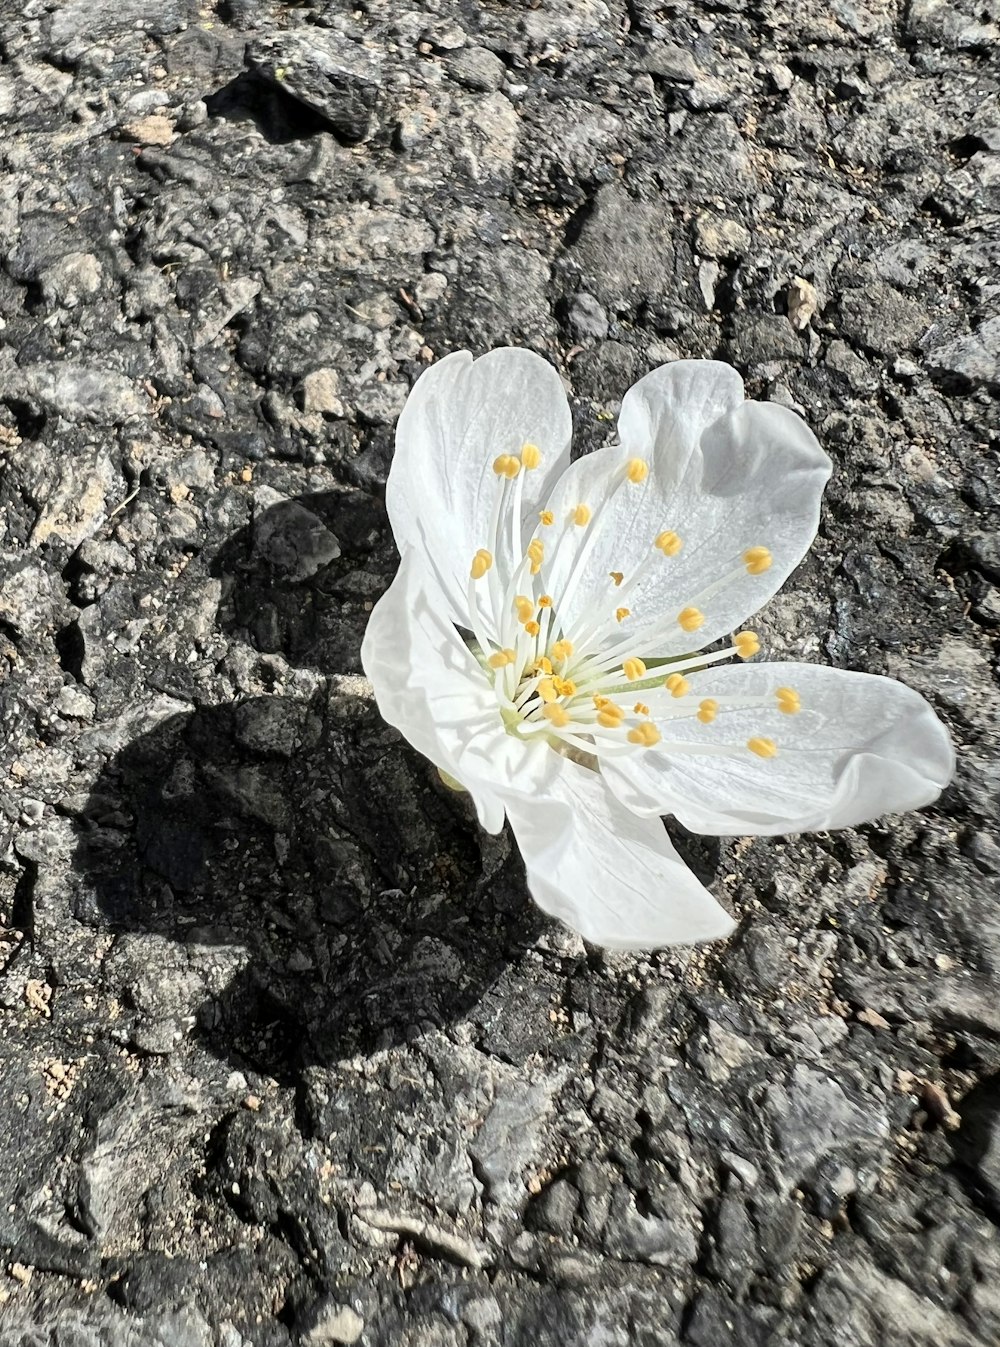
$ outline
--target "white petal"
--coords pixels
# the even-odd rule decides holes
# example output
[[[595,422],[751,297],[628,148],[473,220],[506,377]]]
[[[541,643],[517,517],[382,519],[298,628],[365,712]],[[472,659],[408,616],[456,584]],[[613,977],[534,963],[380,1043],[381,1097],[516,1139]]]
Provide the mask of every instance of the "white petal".
[[[362,665],[372,685],[380,712],[424,756],[471,791],[482,827],[497,833],[503,826],[504,808],[495,791],[478,777],[473,783],[463,773],[460,760],[464,751],[475,743],[478,752],[488,757],[488,744],[507,739],[494,694],[485,672],[467,647],[438,601],[428,595],[417,554],[407,551],[391,586],[376,605],[369,620],[361,650]]]
[[[435,573],[454,621],[468,626],[466,589],[471,560],[478,549],[491,546],[487,534],[499,482],[491,466],[498,454],[519,452],[525,443],[535,443],[542,452],[541,467],[523,475],[523,514],[533,515],[568,462],[572,425],[567,399],[558,373],[540,355],[519,348],[500,348],[474,361],[468,351],[453,353],[428,369],[416,382],[397,425],[395,452],[387,483],[386,502],[395,540],[401,552],[409,545],[421,553]]]
[[[550,781],[546,795],[533,799],[507,799],[507,811],[526,866],[528,886],[536,902],[547,913],[562,920],[589,941],[607,948],[639,950],[723,938],[731,933],[735,923],[680,860],[659,820],[640,819],[622,807],[609,793],[598,774],[563,758],[560,772]]]
[[[725,414],[740,407],[744,401],[744,384],[737,371],[724,362],[691,360],[675,362],[658,367],[638,381],[624,396],[618,421],[619,439],[629,456],[652,457],[663,491],[683,480],[692,454],[697,452],[703,432]]]
[[[905,685],[883,677],[802,664],[772,663],[733,665],[689,676],[693,698],[771,696],[778,687],[789,687],[799,692],[803,710],[789,716],[768,705],[719,712],[714,722],[704,726],[695,719],[659,720],[663,744],[634,756],[602,764],[602,771],[617,797],[640,814],[672,814],[693,831],[716,835],[791,833],[849,827],[886,814],[918,808],[934,801],[953,775],[956,758],[947,732],[926,701]],[[779,748],[775,758],[763,759],[746,750],[731,758],[668,751],[670,741],[690,746],[731,744],[740,748],[754,736],[771,738]],[[642,694],[655,718],[671,700],[657,691]]]
[[[821,496],[831,465],[806,424],[790,410],[771,403],[742,402],[742,384],[734,370],[717,362],[682,362],[659,368],[630,390],[623,404],[621,422],[622,446],[599,451],[573,463],[549,501],[560,520],[576,503],[594,503],[609,472],[631,457],[650,458],[652,471],[640,486],[626,484],[601,513],[598,536],[572,600],[561,615],[571,626],[589,610],[613,612],[618,600],[608,578],[610,572],[643,573],[626,599],[632,615],[623,631],[635,637],[637,654],[672,656],[700,648],[734,629],[773,595],[808,549],[817,529]],[[702,609],[706,621],[694,636],[676,628],[653,640],[651,629],[692,604]],[[744,549],[764,545],[772,552],[773,567],[761,576],[749,576],[740,564]],[[653,551],[653,540],[663,530],[674,530],[683,540],[682,550],[672,558]],[[702,599],[700,592],[734,569],[737,577],[716,595]]]

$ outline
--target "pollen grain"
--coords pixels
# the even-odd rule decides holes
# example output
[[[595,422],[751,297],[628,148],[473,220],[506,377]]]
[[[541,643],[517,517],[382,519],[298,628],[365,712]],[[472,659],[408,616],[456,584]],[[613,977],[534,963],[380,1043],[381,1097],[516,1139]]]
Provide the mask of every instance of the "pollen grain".
[[[471,566],[471,575],[474,580],[478,580],[483,578],[493,565],[493,556],[487,549],[481,548],[474,555]]]
[[[656,726],[649,721],[645,721],[630,730],[627,736],[629,742],[647,748],[655,746],[660,740],[661,736]]]
[[[777,746],[774,741],[769,738],[763,737],[753,737],[747,741],[746,747],[753,753],[763,759],[772,759],[777,753]]]
[[[654,547],[662,552],[665,556],[672,557],[677,555],[683,547],[683,541],[677,533],[671,530],[665,530],[658,535],[654,542]]]
[[[758,635],[750,629],[737,634],[733,642],[736,653],[740,659],[746,660],[757,654],[761,648]]]
[[[748,549],[743,553],[742,558],[748,573],[753,576],[761,575],[771,568],[773,561],[772,554],[766,547],[756,546]]]

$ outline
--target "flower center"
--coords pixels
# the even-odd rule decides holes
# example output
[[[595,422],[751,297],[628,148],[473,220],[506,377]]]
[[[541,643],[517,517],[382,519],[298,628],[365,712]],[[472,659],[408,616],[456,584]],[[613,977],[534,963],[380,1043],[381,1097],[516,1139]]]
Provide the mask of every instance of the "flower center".
[[[542,451],[526,443],[517,454],[501,454],[492,462],[497,483],[488,539],[472,558],[468,586],[468,608],[477,653],[491,679],[508,732],[525,739],[542,737],[555,749],[590,759],[630,754],[658,746],[669,752],[776,756],[775,741],[758,734],[740,743],[670,741],[664,738],[671,720],[690,719],[706,727],[727,711],[760,706],[795,715],[802,707],[796,691],[783,687],[766,697],[707,696],[692,689],[705,668],[732,657],[749,660],[761,647],[755,632],[742,631],[724,649],[667,660],[641,657],[628,633],[634,610],[626,603],[652,568],[666,566],[683,550],[683,536],[666,525],[650,539],[649,553],[631,573],[609,571],[606,598],[586,615],[566,620],[600,534],[603,511],[619,493],[640,487],[648,475],[648,463],[635,457],[611,469],[589,500],[579,502],[559,518],[553,508],[542,509],[526,543],[521,510],[524,478],[542,463]],[[773,562],[766,546],[746,547],[724,574],[643,627],[643,640],[650,649],[680,631],[691,636],[705,624],[704,607],[741,575],[762,576]],[[668,705],[661,696],[655,718],[638,693],[659,686],[670,694]],[[553,593],[546,590],[546,573],[555,579]]]

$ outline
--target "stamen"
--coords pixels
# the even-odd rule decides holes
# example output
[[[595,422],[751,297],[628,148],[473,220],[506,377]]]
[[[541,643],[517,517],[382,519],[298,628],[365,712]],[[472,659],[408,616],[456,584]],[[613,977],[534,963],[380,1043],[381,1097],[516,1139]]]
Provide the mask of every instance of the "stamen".
[[[583,507],[578,506],[576,510],[587,509],[587,523],[582,545],[577,548],[571,562],[560,598],[561,611],[566,614],[572,610],[572,602],[591,555],[600,535],[600,525],[599,520],[589,506]],[[642,460],[630,460],[630,464],[638,464],[642,471],[641,476],[631,479],[627,471],[623,476],[618,469],[613,470],[606,479],[600,497],[595,506],[596,513],[606,508],[628,480],[642,480],[649,468]],[[577,624],[566,632],[575,639],[579,639]],[[574,521],[577,511],[570,514],[570,521]]]
[[[799,694],[792,688],[783,687],[776,690],[776,695],[779,711],[790,715],[797,714],[801,709],[801,702]]]
[[[562,728],[570,723],[571,718],[568,712],[560,705],[554,703],[545,706],[542,713],[549,722],[557,728]]]
[[[527,550],[527,555],[531,563],[531,574],[538,574],[544,559],[544,545],[539,539],[535,538],[529,544]]]
[[[678,554],[682,548],[683,542],[679,535],[673,531],[668,530],[660,533],[654,541],[654,547],[662,552],[665,556],[672,557]]]
[[[546,656],[541,656],[535,660],[532,668],[534,673],[543,673],[547,675],[551,675],[553,671],[553,667],[551,662]]]
[[[597,714],[597,723],[602,727],[608,729],[617,729],[622,725],[625,715],[623,708],[605,699]]]
[[[554,680],[550,677],[545,677],[538,683],[537,690],[539,696],[544,703],[551,703],[557,701],[559,697]]]
[[[542,457],[540,449],[535,445],[531,443],[526,443],[522,448],[520,458],[521,464],[525,470],[530,470],[538,468],[541,462]]]
[[[755,737],[748,740],[746,746],[752,753],[764,759],[771,759],[777,754],[777,747],[774,741],[765,737]]]
[[[698,608],[689,606],[685,608],[678,614],[677,622],[685,632],[692,633],[698,630],[704,623],[704,616]]]
[[[710,698],[706,698],[700,702],[697,714],[697,719],[704,724],[710,724],[715,720],[718,710],[718,702]]]
[[[615,618],[620,623],[622,622],[631,615],[631,610],[626,607],[620,607],[616,609]]]
[[[512,649],[508,648],[497,652],[488,657],[488,664],[495,670],[499,670],[514,662],[516,658],[516,652]]]
[[[519,595],[514,598],[514,603],[517,613],[518,622],[525,623],[533,617],[535,610],[534,602],[526,596]]]
[[[633,708],[633,712],[638,715],[649,716],[650,714],[650,709],[645,703],[637,702]]]
[[[635,484],[640,484],[645,480],[648,474],[648,462],[639,458],[631,458],[626,465],[625,472],[628,480]]]
[[[576,694],[577,688],[575,683],[571,680],[562,678],[557,676],[553,680],[556,692],[561,697],[572,697]]]
[[[541,629],[538,621],[532,619],[524,623],[523,626],[524,631],[531,637],[537,637]]]
[[[554,513],[550,510],[544,510],[540,512],[539,517],[540,521],[543,526],[550,526],[554,523],[555,517]]]
[[[487,550],[481,547],[476,553],[473,559],[471,567],[471,575],[474,580],[478,580],[484,577],[493,565],[493,555]]]
[[[573,645],[569,640],[561,639],[554,644],[552,648],[552,653],[556,660],[564,662],[572,656],[574,649]]]
[[[643,677],[646,673],[646,665],[639,657],[629,657],[622,662],[622,671],[628,681],[637,681]]]
[[[677,671],[668,676],[664,683],[664,687],[670,692],[673,698],[679,698],[687,695],[690,689],[690,682]]]
[[[585,527],[590,521],[592,517],[592,512],[589,506],[581,503],[577,505],[571,513],[572,522],[579,527]]]
[[[619,600],[624,600],[644,580],[651,566],[655,564],[655,560],[651,555],[644,558],[625,581],[623,572],[609,572],[616,587],[620,589]],[[676,556],[683,546],[683,541],[677,533],[671,530],[666,530],[659,533],[653,541],[652,551],[660,550],[664,556]],[[599,621],[587,628],[585,634],[588,642],[601,632],[603,624]],[[698,598],[710,597],[715,588]],[[577,632],[578,637],[582,637],[582,633]]]
[[[756,633],[750,630],[738,633],[734,638],[733,644],[739,659],[746,660],[757,654],[760,649],[760,642]]]
[[[757,546],[747,549],[742,555],[742,559],[746,566],[747,572],[753,576],[761,575],[771,568],[773,559],[770,552],[766,547]]]
[[[493,470],[499,476],[512,480],[518,475],[521,469],[521,462],[519,458],[513,455],[504,454],[497,457],[493,462]]]
[[[542,595],[538,600],[538,606],[542,609],[548,609],[552,607],[553,601],[550,595]]]
[[[627,738],[629,742],[647,748],[655,746],[661,739],[660,733],[656,726],[647,720],[629,731]]]

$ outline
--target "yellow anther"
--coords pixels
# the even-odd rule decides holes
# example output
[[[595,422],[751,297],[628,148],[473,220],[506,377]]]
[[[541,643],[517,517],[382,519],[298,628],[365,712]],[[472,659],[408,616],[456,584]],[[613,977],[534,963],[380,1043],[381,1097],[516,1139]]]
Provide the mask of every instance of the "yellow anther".
[[[571,680],[559,677],[555,677],[553,681],[556,691],[560,697],[572,697],[576,694],[577,688],[575,683]]]
[[[756,633],[750,630],[738,633],[735,637],[733,643],[738,657],[744,660],[749,659],[760,651],[760,642]]]
[[[619,571],[613,571],[608,574],[617,588],[621,586],[625,575]]]
[[[647,720],[629,731],[627,738],[629,742],[648,748],[656,745],[661,737],[657,727]]]
[[[718,710],[718,702],[710,697],[700,702],[697,713],[697,719],[704,724],[710,724],[715,720]]]
[[[494,461],[492,466],[495,473],[508,479],[516,478],[521,469],[521,461],[517,456],[505,454],[497,457]]]
[[[531,563],[531,574],[537,574],[541,567],[544,557],[544,545],[540,540],[536,538],[529,543],[527,550],[527,555]]]
[[[538,600],[538,606],[542,609],[547,609],[552,607],[553,599],[548,595],[542,595]]]
[[[646,665],[639,657],[629,657],[624,660],[622,666],[623,673],[628,681],[636,681],[644,677],[646,673]]]
[[[682,548],[683,542],[679,535],[673,531],[668,530],[660,533],[654,541],[654,547],[659,550],[666,556],[672,557],[678,554]]]
[[[797,714],[801,709],[801,700],[799,694],[794,689],[783,687],[776,690],[776,695],[779,711],[785,714]]]
[[[590,523],[592,515],[590,507],[582,503],[577,505],[571,513],[572,522],[579,527],[583,527]]]
[[[488,662],[491,668],[498,670],[514,663],[517,657],[516,653],[513,649],[507,648],[496,652],[488,658]]]
[[[493,558],[491,553],[485,549],[479,549],[474,556],[471,567],[471,575],[474,580],[479,580],[489,571],[493,564]]]
[[[626,465],[626,474],[628,478],[632,483],[637,484],[642,483],[646,478],[648,474],[648,462],[639,458],[631,458]]]
[[[517,614],[518,621],[523,623],[528,621],[534,616],[535,608],[533,600],[524,595],[519,595],[514,597],[514,603]]]
[[[592,699],[595,706],[598,710],[611,705],[610,699],[599,694],[594,694]]]
[[[545,677],[539,683],[537,689],[539,695],[542,701],[546,703],[551,703],[558,700],[559,694],[556,689],[554,680],[550,677]]]
[[[529,636],[534,637],[540,633],[540,625],[536,620],[532,619],[523,624],[523,629]]]
[[[561,706],[555,703],[543,706],[543,714],[554,727],[561,728],[569,724],[571,718],[567,711]]]
[[[692,633],[698,630],[704,623],[704,616],[698,608],[689,606],[683,609],[678,615],[677,622],[685,632]]]
[[[564,662],[573,654],[574,648],[572,643],[566,639],[561,639],[554,644],[552,648],[552,654],[556,660]]]
[[[551,675],[553,671],[553,667],[551,662],[546,656],[542,656],[535,660],[532,667],[534,673],[543,673],[547,675]]]
[[[540,512],[539,517],[540,521],[543,526],[550,526],[554,523],[555,517],[554,513],[550,510],[544,510]]]
[[[616,609],[615,618],[620,623],[630,616],[631,610],[626,607],[620,607]]]
[[[638,715],[648,716],[650,713],[650,709],[645,703],[637,702],[633,708],[634,713]]]
[[[542,457],[540,449],[536,445],[529,443],[522,446],[520,457],[520,462],[524,469],[529,470],[538,468],[541,462]]]
[[[625,715],[623,708],[609,701],[605,700],[598,713],[597,722],[602,728],[617,729],[622,725]]]
[[[765,737],[755,737],[748,740],[746,746],[752,753],[764,759],[769,759],[774,757],[777,752],[777,747],[774,741]]]
[[[772,555],[766,547],[758,546],[747,549],[741,557],[749,574],[755,576],[765,573],[772,565]]]
[[[671,693],[672,697],[677,698],[687,695],[690,689],[690,682],[679,673],[673,673],[665,679],[664,687]]]

